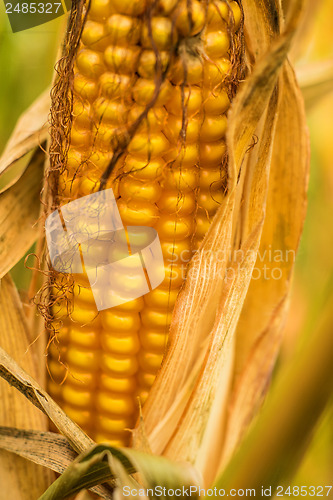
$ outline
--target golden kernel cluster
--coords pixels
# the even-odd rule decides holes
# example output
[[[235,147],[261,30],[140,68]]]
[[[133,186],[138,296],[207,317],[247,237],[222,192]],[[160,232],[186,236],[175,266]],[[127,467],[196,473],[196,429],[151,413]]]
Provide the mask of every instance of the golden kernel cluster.
[[[149,0],[92,0],[76,57],[73,87],[73,118],[66,170],[60,175],[58,192],[61,205],[99,190],[101,176],[125,140],[126,148],[106,185],[114,191],[124,226],[152,226],[158,231],[164,258],[165,278],[161,285],[140,298],[98,313],[91,290],[85,276],[77,276],[68,311],[67,301],[61,298],[62,277],[57,277],[52,294],[59,299],[53,307],[55,322],[62,327],[49,351],[49,390],[68,414],[96,441],[107,441],[121,445],[127,444],[138,413],[138,397],[143,404],[159,370],[165,350],[172,311],[191,256],[202,240],[224,195],[226,175],[223,165],[226,149],[224,140],[227,126],[226,114],[230,104],[225,80],[231,69],[230,56],[230,33],[239,27],[241,13],[237,3],[230,2],[232,13],[224,0],[199,1],[191,0],[189,13],[187,0],[158,0],[152,9]],[[98,263],[108,259],[107,247],[95,245]],[[126,273],[112,278],[116,281],[126,280]],[[157,87],[158,93],[151,107]]]

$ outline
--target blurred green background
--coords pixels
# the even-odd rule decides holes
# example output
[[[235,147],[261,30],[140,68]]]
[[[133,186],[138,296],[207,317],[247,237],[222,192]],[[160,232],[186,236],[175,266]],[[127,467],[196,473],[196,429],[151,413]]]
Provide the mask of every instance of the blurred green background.
[[[332,138],[333,94],[324,97],[308,111],[308,123],[311,137],[312,157],[308,215],[298,257],[289,318],[286,328],[285,340],[279,362],[279,367],[291,362],[299,347],[299,336],[305,325],[315,317],[317,304],[327,292],[333,269],[333,229],[332,225],[333,203],[333,142]],[[3,149],[21,113],[50,85],[58,48],[61,42],[61,34],[66,22],[66,15],[39,27],[13,34],[2,3],[0,3],[0,154]],[[314,436],[312,443],[293,483],[297,485],[319,485],[332,484],[333,458],[333,403],[321,420]],[[328,22],[329,17],[323,11],[318,14],[316,27],[308,36],[307,50],[296,52],[302,55],[301,62],[308,63],[317,58],[333,57],[333,46],[323,42],[325,27],[331,32]],[[15,268],[12,273],[19,289],[26,289],[30,276],[22,260]]]

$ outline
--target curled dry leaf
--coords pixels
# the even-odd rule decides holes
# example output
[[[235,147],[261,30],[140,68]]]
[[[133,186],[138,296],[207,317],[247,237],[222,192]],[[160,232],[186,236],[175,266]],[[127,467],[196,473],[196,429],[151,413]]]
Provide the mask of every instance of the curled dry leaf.
[[[40,410],[47,415],[62,434],[68,439],[69,443],[74,450],[79,453],[93,445],[94,443],[61,409],[28,373],[26,373],[0,346],[0,376],[7,380],[11,385],[17,389]]]
[[[40,155],[36,155],[34,160],[27,169],[18,182],[0,194],[0,279],[4,276],[25,254],[36,240],[38,235],[37,223],[40,210],[40,193],[43,173],[42,162],[43,160]]]
[[[69,445],[67,439],[62,435],[50,432],[43,432],[39,430],[31,430],[27,431],[20,429],[8,427],[0,427],[1,445],[1,449],[9,451],[29,460],[34,463],[45,467],[58,473],[62,473],[70,465],[77,455]]]
[[[279,283],[267,287],[261,281],[262,295],[250,310],[242,307],[252,300],[255,283],[251,278],[253,265],[264,266],[259,258],[255,264],[257,253],[271,244],[283,251],[289,249],[296,252],[305,214],[308,167],[308,142],[301,99],[288,64],[284,66],[283,75],[276,88],[279,73],[285,61],[300,18],[302,1],[294,2],[292,15],[282,34],[278,36],[280,13],[278,3],[243,1],[245,16],[245,29],[253,44],[248,47],[250,60],[257,60],[252,73],[241,86],[231,109],[227,135],[229,155],[230,182],[228,195],[217,213],[199,252],[190,265],[187,281],[176,303],[170,333],[170,347],[143,411],[144,424],[153,452],[166,454],[174,459],[183,457],[196,464],[208,484],[221,466],[225,424],[227,430],[232,425],[237,437],[242,437],[244,422],[248,423],[258,407],[260,397],[250,397],[244,409],[237,406],[239,413],[230,424],[226,416],[227,408],[235,396],[230,384],[245,363],[252,376],[253,387],[246,387],[249,394],[261,394],[268,381],[279,344],[276,340],[276,331],[280,331],[285,316],[281,313],[267,333],[270,357],[265,370],[258,366],[257,357],[248,358],[267,326],[267,313],[270,318],[288,292],[293,264],[281,265],[283,275]],[[243,256],[245,266],[236,259],[232,287],[224,277],[229,269],[227,260],[238,253]],[[254,325],[247,336],[246,347],[242,343],[242,331],[251,317]],[[249,153],[253,134],[258,135],[259,145]],[[293,113],[291,133],[289,110]]]
[[[19,429],[6,427],[0,427],[0,433],[1,441],[0,448],[16,454],[34,463],[42,466],[61,474],[70,466],[77,457],[77,453],[70,447],[68,441],[64,436],[52,432],[30,431],[24,431]],[[103,498],[110,499],[112,491],[108,485],[93,487],[91,490]],[[102,478],[106,480],[110,475],[108,470],[105,466],[101,468]]]
[[[1,280],[0,295],[0,331],[1,345],[27,369],[31,373],[37,377],[38,373],[36,369],[38,362],[34,354],[33,348],[29,348],[30,340],[21,302],[14,284],[8,275]],[[0,471],[1,493],[4,498],[14,498],[18,500],[35,500],[48,485],[53,477],[48,470],[39,467],[23,458],[14,455],[7,451],[0,450]],[[0,381],[0,397],[1,403],[0,422],[1,426],[14,426],[24,429],[47,429],[47,422],[43,415],[4,381]]]
[[[15,162],[34,149],[42,144],[48,138],[48,117],[50,105],[50,91],[48,88],[21,116],[12,134],[0,159],[0,176],[2,176]],[[22,175],[25,166],[23,163],[21,172],[17,173],[16,180]]]
[[[278,352],[279,342],[276,342],[276,335],[281,336],[288,308],[288,297],[295,260],[306,212],[306,194],[308,182],[309,156],[308,134],[305,123],[305,117],[302,99],[290,66],[286,63],[281,76],[279,85],[280,99],[275,135],[272,144],[272,153],[266,214],[255,270],[255,275],[245,301],[237,332],[237,338],[235,368],[235,382],[242,371],[243,384],[241,392],[247,392],[250,404],[244,405],[236,417],[231,408],[229,422],[235,431],[235,419],[239,419],[239,431],[244,430],[244,423],[251,419],[269,379]],[[261,353],[261,361],[258,356],[253,356],[253,350],[257,344],[262,352],[262,344],[257,342],[264,335],[271,337],[272,345],[266,341],[267,351]],[[253,382],[255,384],[251,387],[251,377],[247,376],[247,372],[254,372],[254,362],[259,375]],[[262,366],[263,358],[267,364],[267,373],[263,377]],[[231,396],[233,400],[232,407],[237,404],[237,390]],[[233,450],[229,449],[225,454],[230,455]],[[251,396],[256,393],[256,402]],[[275,343],[275,349],[271,348]]]

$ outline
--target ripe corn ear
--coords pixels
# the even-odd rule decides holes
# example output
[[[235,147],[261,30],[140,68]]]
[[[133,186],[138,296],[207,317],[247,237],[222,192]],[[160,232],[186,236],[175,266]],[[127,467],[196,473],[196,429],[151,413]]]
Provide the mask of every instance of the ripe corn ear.
[[[154,381],[166,348],[172,311],[191,256],[200,244],[224,195],[227,184],[225,132],[228,124],[226,116],[234,88],[234,37],[241,23],[241,11],[237,2],[220,0],[180,0],[91,0],[75,59],[72,87],[72,119],[66,163],[57,180],[57,203],[61,205],[104,188],[113,188],[124,226],[149,226],[157,229],[164,257],[165,279],[158,287],[144,296],[122,305],[98,312],[86,276],[75,275],[72,290],[66,290],[67,278],[59,273],[52,277],[52,315],[56,336],[50,344],[48,362],[49,371],[48,390],[70,416],[96,441],[108,441],[118,445],[127,445],[138,414],[138,400],[143,404]],[[103,262],[108,256],[106,247],[95,245],[96,261]],[[126,280],[126,273],[112,278],[117,281]]]

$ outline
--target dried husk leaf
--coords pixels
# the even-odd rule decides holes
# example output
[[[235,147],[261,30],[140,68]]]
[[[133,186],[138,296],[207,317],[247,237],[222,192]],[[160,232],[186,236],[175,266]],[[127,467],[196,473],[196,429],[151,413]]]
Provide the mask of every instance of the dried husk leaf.
[[[16,454],[36,464],[41,465],[58,473],[62,473],[70,465],[77,455],[69,445],[67,439],[62,435],[51,432],[43,432],[39,430],[25,430],[9,427],[0,427],[1,448]]]
[[[229,392],[233,375],[235,351],[235,332],[250,283],[260,241],[264,218],[264,208],[267,197],[269,173],[271,158],[271,137],[274,133],[276,119],[277,93],[274,91],[266,114],[261,121],[263,122],[260,145],[251,154],[251,161],[247,163],[248,172],[244,185],[240,185],[243,191],[243,204],[249,206],[248,214],[252,214],[246,219],[242,218],[242,223],[246,223],[248,231],[238,250],[231,257],[230,267],[228,268],[215,327],[211,334],[212,342],[208,356],[212,360],[203,369],[201,388],[196,390],[192,402],[192,409],[188,412],[195,414],[199,411],[207,420],[207,424],[202,426],[205,431],[201,431],[204,439],[198,442],[197,453],[195,463],[204,476],[207,484],[211,484],[216,475],[225,437],[226,409],[228,405]],[[228,364],[228,358],[233,360],[228,378],[224,372]],[[195,436],[200,436],[200,430],[193,425],[189,427]],[[204,402],[209,390],[211,398],[210,405]],[[222,390],[222,397],[216,392],[219,385]],[[233,346],[234,355],[228,354],[228,345],[230,351]],[[210,377],[215,370],[215,380]],[[180,433],[178,437],[180,443],[182,438]],[[187,440],[192,440],[189,433]],[[214,353],[219,360],[214,359]],[[205,377],[205,372],[211,375]]]
[[[231,255],[231,261],[226,271],[215,324],[209,336],[210,341],[200,375],[190,401],[183,414],[181,422],[169,443],[165,455],[173,459],[183,458],[194,463],[203,474],[207,485],[213,480],[217,471],[216,465],[219,461],[221,450],[223,445],[225,412],[232,376],[234,352],[234,334],[247,290],[249,286],[259,244],[264,215],[264,207],[267,194],[271,147],[270,149],[271,136],[274,130],[275,112],[277,101],[276,93],[274,93],[270,103],[268,115],[264,120],[263,135],[259,150],[255,150],[252,156],[256,159],[248,182],[250,194],[248,203],[251,208],[252,217],[248,222],[248,226],[252,231],[235,256]],[[240,183],[239,188],[244,188]],[[221,274],[216,277],[221,279]]]
[[[42,144],[47,139],[48,133],[48,117],[50,106],[50,90],[48,89],[37,98],[37,99],[20,117],[12,134],[0,159],[0,176],[18,160],[29,152]],[[18,173],[16,180],[21,176]]]
[[[234,332],[251,277],[257,248],[259,244],[260,224],[242,248],[243,258],[236,260],[228,270],[225,278],[214,325],[209,335],[209,342],[202,368],[188,404],[182,415],[179,425],[163,454],[173,460],[178,460],[182,459],[195,464],[204,477],[206,485],[210,484],[216,473],[215,464],[219,457],[223,440],[223,424],[225,411],[232,375],[234,352]]]
[[[302,9],[302,0],[296,0],[290,21],[283,33],[277,38],[273,39],[268,53],[258,59],[251,75],[240,88],[234,101],[229,116],[229,122],[227,136],[229,159],[229,163],[228,167],[230,171],[232,186],[237,182],[238,174],[244,157],[250,145],[260,119],[267,107],[277,81],[279,71],[285,60],[300,20]],[[258,22],[256,18],[251,26],[251,17],[247,22],[247,28],[252,39],[255,35]],[[244,0],[243,5],[246,13],[246,5],[250,11],[252,8],[255,12],[257,3],[253,0]],[[258,18],[263,20],[265,27],[265,15]],[[271,27],[266,25],[266,28],[269,32]]]
[[[246,46],[247,51],[251,62],[253,62],[266,54],[266,52],[271,48],[272,39],[276,38],[280,33],[281,27],[281,9],[279,0],[256,0],[258,1],[249,0],[245,1],[243,0],[242,5],[244,12],[244,18],[245,20],[244,27]]]
[[[0,427],[0,448],[16,454],[36,464],[40,465],[58,473],[63,473],[66,469],[76,459],[77,455],[69,445],[67,440],[64,436],[52,432],[30,431],[24,431],[20,429],[5,427]],[[110,499],[110,487],[105,486],[92,487],[92,491],[105,498]]]
[[[260,279],[253,279],[246,298],[237,331],[237,337],[235,367],[235,381],[236,387],[231,396],[231,401],[224,461],[228,459],[253,416],[267,388],[267,384],[277,356],[283,328],[288,308],[288,299],[294,265],[306,212],[306,194],[308,182],[309,158],[308,132],[306,128],[303,101],[290,66],[287,62],[281,75],[279,88],[281,93],[276,130],[274,138],[265,222],[257,261],[255,267]],[[267,269],[271,270],[273,265],[276,273],[267,278]],[[262,367],[265,359],[266,373]],[[259,349],[259,353],[253,353],[255,349]],[[269,337],[265,340],[259,341],[264,337]]]
[[[249,356],[246,367],[237,381],[237,385],[234,387],[229,405],[230,409],[228,414],[228,418],[222,457],[219,469],[222,470],[231,457],[242,437],[261,405],[265,395],[269,381],[268,375],[272,372],[276,357],[281,341],[281,315],[285,315],[286,301],[284,297],[281,302],[270,321],[269,325],[255,344]]]
[[[315,428],[323,411],[331,399],[333,387],[332,367],[333,363],[333,301],[332,293],[325,305],[325,309],[319,312],[317,326],[310,339],[300,352],[296,359],[292,360],[287,369],[279,378],[273,391],[270,395],[260,416],[238,451],[234,456],[223,474],[219,477],[214,486],[226,488],[256,488],[256,496],[260,496],[261,488],[271,487],[273,495],[277,485],[288,485],[303,456],[305,451],[309,444]]]
[[[161,454],[176,427],[190,396],[206,352],[209,333],[214,324],[217,309],[222,286],[222,280],[217,280],[216,276],[224,276],[229,253],[230,245],[232,214],[232,197],[227,197],[225,204],[219,209],[220,217],[215,219],[215,232],[210,232],[207,236],[202,250],[198,252],[189,269],[184,289],[181,291],[174,310],[172,324],[170,330],[170,345],[162,364],[162,368],[151,390],[143,410],[144,426],[153,453]],[[212,247],[226,249],[218,257],[211,251]]]
[[[79,453],[93,445],[94,443],[82,430],[79,426],[72,421],[30,375],[21,368],[8,354],[5,350],[0,347],[0,376],[4,378],[7,382],[18,390],[41,411],[46,414],[62,434],[68,439],[69,443],[74,450]]]
[[[31,374],[38,375],[36,368],[39,362],[34,355],[33,347],[29,347],[29,335],[21,302],[16,289],[8,274],[1,280],[0,295],[0,308],[1,312],[0,319],[1,345],[27,369]],[[18,500],[35,500],[48,485],[52,479],[51,473],[47,470],[39,467],[23,458],[14,455],[6,451],[0,450],[0,481],[2,498],[14,498]],[[16,391],[3,381],[0,381],[0,397],[1,401],[0,426],[14,426],[24,429],[35,429],[46,430],[47,424],[45,417]]]
[[[241,87],[233,104],[229,116],[228,140],[230,179],[229,192],[223,205],[217,213],[201,248],[189,268],[189,276],[176,304],[170,331],[170,348],[143,410],[144,424],[153,453],[171,453],[173,458],[182,456],[195,461],[200,445],[204,451],[213,446],[213,433],[220,437],[215,440],[221,441],[223,434],[221,416],[225,410],[228,379],[233,356],[233,336],[251,277],[251,263],[242,277],[240,273],[235,278],[238,285],[230,294],[228,306],[222,307],[228,295],[228,289],[222,279],[209,281],[212,274],[224,277],[227,265],[225,257],[243,247],[238,245],[232,247],[234,239],[230,240],[230,231],[241,236],[239,244],[245,245],[251,231],[257,236],[253,244],[254,256],[259,245],[260,233],[260,223],[264,218],[267,193],[267,184],[272,152],[270,142],[273,137],[276,108],[276,96],[274,90],[280,69],[285,60],[300,17],[302,1],[294,2],[293,14],[283,34],[276,39],[276,25],[267,25],[267,5],[247,0],[242,6],[262,13],[259,19],[266,20],[267,44],[274,38],[268,53],[258,61],[252,74]],[[211,371],[210,387],[207,377],[204,385],[205,364],[209,358],[208,345],[221,346],[221,331],[230,335],[222,348],[221,365],[226,371],[224,385],[220,385]],[[261,130],[259,155],[260,161],[257,166],[246,157],[254,133]],[[206,459],[198,459],[197,465],[210,477],[219,466],[219,458],[206,454]],[[243,220],[239,204],[243,197],[239,191],[248,189],[251,185],[248,198],[252,217]],[[214,422],[210,437],[203,438],[203,424],[212,426]],[[191,415],[193,411],[205,416],[200,425]],[[258,127],[261,118],[268,108],[266,127]],[[255,18],[253,30],[258,32],[257,45],[262,29]],[[232,305],[237,302],[237,312],[233,315]],[[255,39],[251,55],[256,58]],[[240,171],[243,177],[242,182],[236,184]],[[214,364],[210,363],[205,366],[208,373]],[[196,281],[191,282],[191,272],[195,275]],[[224,256],[222,260],[219,252],[222,248]],[[206,278],[210,284],[205,291]],[[274,7],[272,19],[276,22]],[[252,170],[244,174],[245,167]],[[304,209],[304,198],[300,201]],[[247,31],[251,35],[251,25]],[[255,314],[261,314],[260,308]],[[214,323],[220,327],[214,329]]]
[[[36,155],[34,162],[32,162],[18,182],[2,193],[0,193],[0,279],[4,276],[25,254],[36,240],[38,235],[37,222],[39,216],[40,206],[40,201],[39,199],[43,174],[42,159],[40,155]]]

